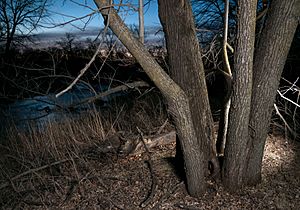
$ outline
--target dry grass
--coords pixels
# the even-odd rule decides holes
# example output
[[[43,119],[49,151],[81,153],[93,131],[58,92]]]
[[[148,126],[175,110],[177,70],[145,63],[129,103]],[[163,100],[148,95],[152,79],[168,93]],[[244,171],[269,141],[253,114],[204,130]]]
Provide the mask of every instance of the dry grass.
[[[48,208],[53,205],[58,206],[64,203],[78,184],[89,178],[94,171],[99,169],[99,164],[109,164],[114,158],[109,155],[114,155],[120,145],[128,136],[132,137],[135,132],[138,137],[136,127],[138,126],[147,134],[157,131],[164,122],[167,117],[163,103],[160,97],[155,94],[147,94],[138,98],[119,100],[110,108],[105,109],[100,112],[95,110],[85,113],[82,116],[71,118],[66,117],[58,122],[48,121],[43,128],[39,128],[34,124],[29,125],[30,130],[26,131],[22,128],[17,128],[13,123],[6,132],[5,136],[1,138],[0,151],[0,208],[8,209],[19,208],[23,209],[25,206]],[[97,163],[97,167],[92,163],[95,159]]]
[[[30,131],[25,132],[12,125],[7,132],[6,138],[1,140],[0,149],[0,209],[142,209],[141,205],[149,196],[153,176],[155,176],[158,182],[154,192],[154,196],[145,209],[274,209],[296,209],[300,199],[299,183],[299,144],[280,137],[270,136],[267,142],[263,166],[263,182],[256,187],[246,189],[240,193],[232,195],[227,193],[221,185],[209,182],[209,189],[202,199],[196,199],[188,196],[181,179],[177,175],[170,163],[175,153],[175,144],[157,147],[151,154],[153,161],[153,171],[151,171],[145,161],[148,155],[126,156],[116,152],[120,144],[131,138],[141,138],[136,127],[140,128],[146,135],[152,135],[157,133],[166,120],[167,116],[163,102],[159,95],[146,95],[136,98],[127,98],[117,101],[112,107],[100,112],[94,110],[74,119],[66,118],[60,122],[49,122],[43,129],[39,129],[32,123]],[[169,123],[162,132],[173,129]]]
[[[7,137],[6,141],[8,152],[27,159],[28,160],[36,161],[40,159],[50,159],[55,160],[67,158],[72,153],[78,155],[80,147],[87,145],[94,145],[97,141],[105,139],[106,133],[103,126],[101,117],[99,113],[95,111],[87,113],[84,117],[69,119],[71,118],[66,118],[60,122],[47,122],[43,128],[37,128],[34,124],[30,124],[30,131],[25,131],[16,127],[13,124],[7,132]]]
[[[78,166],[78,160],[83,164],[86,160],[81,155],[83,148],[95,145],[106,138],[106,132],[103,126],[101,116],[96,112],[90,112],[82,118],[65,119],[58,123],[48,122],[43,129],[39,129],[33,124],[30,125],[30,131],[26,131],[19,129],[12,125],[6,134],[6,138],[2,140],[0,160],[0,192],[0,203],[3,205],[2,208],[14,208],[13,205],[17,205],[24,202],[26,203],[27,195],[33,196],[37,196],[41,198],[41,203],[36,205],[46,205],[47,201],[44,192],[53,192],[57,193],[61,191],[64,184],[59,183],[60,180],[69,181],[79,179]]]

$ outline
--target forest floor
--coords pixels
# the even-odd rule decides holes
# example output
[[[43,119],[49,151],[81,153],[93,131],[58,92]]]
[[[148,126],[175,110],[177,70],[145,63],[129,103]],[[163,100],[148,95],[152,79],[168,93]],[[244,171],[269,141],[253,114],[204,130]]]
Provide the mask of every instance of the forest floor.
[[[9,183],[0,181],[0,197],[2,209],[123,209],[182,209],[186,210],[209,209],[300,209],[300,142],[287,140],[279,136],[270,135],[267,140],[263,162],[262,183],[254,187],[247,188],[235,194],[231,194],[225,191],[220,183],[208,181],[208,192],[201,198],[197,199],[189,196],[182,180],[177,174],[172,163],[175,153],[175,142],[151,148],[150,155],[146,152],[135,155],[122,155],[110,152],[104,153],[94,148],[90,150],[85,150],[84,154],[85,158],[73,159],[69,161],[63,161],[35,170],[29,170],[27,174],[22,174],[16,178],[11,178]],[[36,177],[43,177],[41,181],[36,181]]]

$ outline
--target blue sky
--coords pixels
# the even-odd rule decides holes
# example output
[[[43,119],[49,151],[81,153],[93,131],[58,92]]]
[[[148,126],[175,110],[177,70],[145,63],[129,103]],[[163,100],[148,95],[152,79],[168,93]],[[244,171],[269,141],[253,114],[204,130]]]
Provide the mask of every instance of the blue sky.
[[[67,0],[63,1],[59,0],[53,0],[53,5],[49,8],[51,13],[52,13],[51,18],[54,23],[57,24],[63,23],[75,18],[76,17],[82,17],[86,15],[91,14],[96,7],[93,0]],[[160,22],[158,16],[157,6],[157,2],[158,1],[154,0],[150,2],[150,4],[145,6],[144,11],[145,15],[144,17],[146,26],[159,26]],[[81,20],[71,23],[74,25],[68,24],[67,26],[48,29],[43,29],[44,32],[57,32],[79,30],[75,28],[77,27],[82,28],[88,19],[88,18]],[[124,19],[127,24],[138,24],[138,18],[137,13],[131,10],[132,11],[124,11],[120,13],[121,17]],[[103,27],[103,22],[102,18],[99,14],[95,14],[89,23],[87,27]],[[133,6],[138,7],[138,0],[130,0],[125,1],[123,0],[123,3],[132,3]],[[87,7],[81,6],[73,2],[87,5]],[[118,2],[117,0],[113,2]]]

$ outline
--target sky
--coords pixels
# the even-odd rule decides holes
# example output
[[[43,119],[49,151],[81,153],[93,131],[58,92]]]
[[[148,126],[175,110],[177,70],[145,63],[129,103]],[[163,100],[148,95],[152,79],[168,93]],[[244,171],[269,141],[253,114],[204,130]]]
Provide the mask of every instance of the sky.
[[[64,0],[66,1],[58,0],[52,0],[52,4],[49,9],[51,14],[50,18],[52,19],[53,24],[58,25],[66,22],[72,19],[85,16],[89,14],[93,13],[96,7],[93,0]],[[152,0],[149,4],[144,7],[144,12],[145,26],[160,26],[160,22],[158,17],[157,0]],[[78,28],[83,28],[85,24],[88,20],[88,18],[84,18],[86,19],[79,20],[67,25],[53,28],[51,25],[49,28],[45,28],[40,32],[70,32],[78,30]],[[128,24],[138,24],[138,17],[137,12],[132,11],[124,11],[120,13],[122,19]],[[94,28],[103,27],[103,20],[100,14],[94,14],[87,27]],[[138,7],[138,0],[123,0],[123,4],[128,3],[132,3],[133,6]],[[85,4],[85,7],[78,4]],[[119,1],[113,1],[117,3]]]

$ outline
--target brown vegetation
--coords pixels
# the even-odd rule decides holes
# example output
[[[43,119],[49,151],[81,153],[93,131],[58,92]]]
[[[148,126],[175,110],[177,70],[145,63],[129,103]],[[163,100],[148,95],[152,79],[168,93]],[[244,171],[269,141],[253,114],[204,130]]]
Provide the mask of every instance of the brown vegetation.
[[[273,89],[274,97],[279,84],[279,79],[292,37],[290,32],[290,39],[280,39],[280,37],[262,36],[269,46],[273,45],[273,40],[277,40],[275,52],[285,52],[280,59],[270,59],[274,64],[264,61],[262,66],[267,65],[270,71],[281,59],[280,68],[276,73],[276,78],[271,79],[275,74],[256,70],[265,68],[253,68],[258,72],[267,75],[256,76],[258,82],[271,81],[272,86],[252,85],[251,81],[245,82],[246,77],[252,76],[254,37],[255,2],[252,2],[252,9],[245,8],[241,14],[248,18],[247,11],[252,11],[252,18],[239,23],[241,34],[247,34],[243,27],[251,22],[251,46],[237,45],[235,78],[231,124],[231,131],[234,141],[227,145],[230,155],[220,156],[220,162],[223,167],[223,186],[214,174],[219,175],[218,164],[211,164],[218,157],[214,154],[208,159],[209,149],[201,148],[207,141],[205,135],[209,135],[209,139],[214,147],[214,125],[211,113],[212,99],[209,106],[203,67],[194,27],[190,36],[194,42],[183,43],[178,49],[179,42],[185,39],[174,40],[174,50],[168,49],[168,59],[153,57],[130,33],[115,13],[108,9],[101,10],[105,16],[109,14],[112,28],[140,63],[140,66],[132,56],[126,57],[128,52],[115,53],[102,55],[100,49],[74,49],[71,44],[60,50],[55,50],[20,53],[10,60],[1,60],[1,74],[1,96],[7,98],[40,95],[56,92],[66,88],[77,76],[92,89],[96,87],[102,89],[95,91],[101,96],[119,89],[124,91],[134,80],[147,80],[150,86],[154,84],[159,88],[164,99],[152,89],[142,92],[120,96],[106,107],[96,103],[97,109],[72,118],[66,117],[60,121],[51,121],[42,128],[38,128],[35,124],[30,124],[28,132],[18,128],[12,123],[0,141],[0,203],[6,208],[44,208],[56,208],[145,209],[217,209],[266,208],[289,209],[297,208],[299,197],[299,143],[288,140],[291,133],[294,140],[298,138],[297,129],[299,125],[299,97],[287,105],[286,100],[280,95],[289,91],[300,93],[296,81],[288,85],[287,90],[277,90],[284,104],[276,105],[265,90]],[[174,163],[174,150],[175,134],[180,138],[185,153],[185,163],[186,177]],[[212,42],[203,56],[215,58],[210,62],[204,61],[211,71],[220,70],[219,61],[220,53],[211,51]],[[272,104],[275,108],[272,128],[273,134],[268,136],[264,158],[262,176],[260,172],[265,140],[268,134]],[[249,124],[250,99],[260,104],[253,112],[253,122]],[[178,85],[171,80],[174,75],[173,66],[179,72],[175,81],[184,79],[183,83]],[[197,196],[207,192],[201,200],[189,197],[183,184],[184,180],[190,195]],[[264,87],[258,90],[254,100],[249,93],[252,87]],[[197,87],[195,79],[201,66],[201,85]],[[188,21],[180,22],[184,27],[192,20],[191,8],[186,7],[189,11]],[[194,46],[197,59],[191,59],[190,51]],[[238,190],[248,184],[257,184],[257,187]],[[218,98],[220,107],[224,98],[224,89]],[[175,14],[166,16],[173,21],[180,16]],[[272,51],[272,46],[267,52],[264,56],[256,56],[258,61]],[[248,72],[242,61],[250,61]],[[255,139],[254,144],[246,143],[248,138]],[[108,86],[108,92],[103,92],[101,85]],[[239,193],[230,195],[223,189],[224,185],[226,190]],[[195,127],[198,122],[201,126],[208,124],[204,129]],[[244,105],[240,99],[245,99],[245,95],[249,96]],[[210,181],[206,180],[209,169],[211,173]],[[201,111],[205,114],[202,117],[194,114]],[[280,40],[288,40],[287,44],[280,44]],[[171,23],[177,28],[179,20]],[[167,113],[165,104],[168,104],[168,110],[173,119]],[[191,106],[194,99],[199,106]],[[272,25],[278,25],[278,21],[271,21]],[[181,32],[176,32],[174,37],[178,38]],[[181,61],[178,51],[184,55]],[[94,101],[95,97],[82,103]],[[100,6],[106,2],[98,0]],[[183,75],[192,70],[191,75]],[[212,89],[217,89],[217,85],[212,85]],[[259,119],[267,113],[264,120]],[[263,134],[258,132],[263,127]],[[205,100],[200,97],[203,92]],[[170,5],[165,1],[168,10]],[[175,132],[173,125],[178,126]],[[120,28],[126,29],[124,34]],[[245,39],[239,39],[245,44]],[[191,66],[185,61],[191,61]],[[41,69],[39,64],[46,67]],[[165,68],[166,62],[169,68]],[[263,182],[259,184],[261,177]]]
[[[134,100],[132,104],[118,102],[111,110],[93,111],[85,114],[78,118],[66,119],[59,123],[50,122],[42,131],[33,126],[30,132],[25,132],[14,127],[10,128],[7,138],[1,140],[0,172],[0,202],[3,209],[106,209],[296,209],[300,201],[300,172],[299,163],[300,147],[299,143],[285,139],[280,136],[269,135],[267,142],[263,164],[263,180],[261,184],[255,187],[245,189],[235,194],[228,194],[219,183],[207,181],[210,190],[200,199],[192,198],[187,194],[180,171],[176,171],[174,164],[175,148],[175,137],[167,145],[163,145],[164,139],[154,148],[150,148],[150,153],[145,152],[134,155],[121,153],[123,146],[129,142],[141,142],[141,133],[137,132],[137,127],[143,132],[145,141],[151,141],[157,135],[161,133],[166,134],[174,129],[172,125],[166,121],[167,117],[165,109],[159,95],[152,93],[151,97],[146,95]]]

